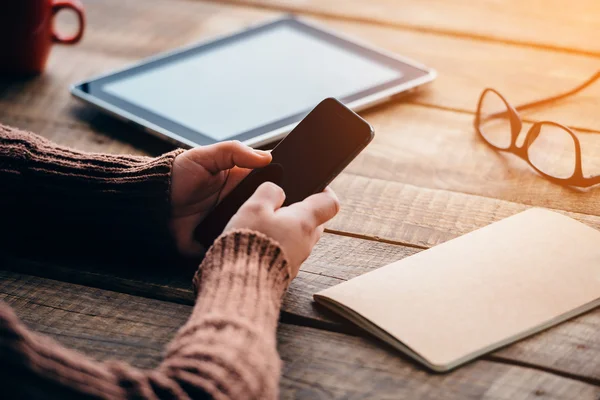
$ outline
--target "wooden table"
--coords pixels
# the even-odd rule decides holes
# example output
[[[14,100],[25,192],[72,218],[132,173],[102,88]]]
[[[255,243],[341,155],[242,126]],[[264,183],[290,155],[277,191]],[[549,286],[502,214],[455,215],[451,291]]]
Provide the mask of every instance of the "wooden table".
[[[549,95],[576,85],[600,67],[600,3],[592,0],[503,1],[439,0],[257,0],[233,1],[155,0],[86,0],[88,27],[83,42],[75,48],[55,46],[45,75],[21,82],[0,81],[0,122],[35,131],[59,143],[90,151],[157,155],[170,147],[71,99],[67,89],[71,83],[168,49],[242,28],[288,12],[298,13],[388,50],[414,58],[439,70],[439,78],[420,94],[362,113],[376,129],[375,142],[332,184],[342,202],[342,212],[332,222],[285,297],[278,334],[280,352],[285,364],[280,388],[283,398],[496,399],[546,398],[559,399],[600,399],[600,310],[596,310],[482,358],[448,374],[433,374],[312,303],[313,293],[536,205],[560,211],[600,229],[600,190],[579,192],[557,186],[537,176],[523,161],[491,151],[475,135],[471,125],[477,98],[483,87],[494,86],[516,103]],[[0,295],[30,327],[98,359],[119,358],[144,368],[159,364],[162,348],[189,316],[193,299],[189,276],[170,270],[150,273],[98,265],[87,259],[76,265],[52,265],[24,260],[2,259]],[[600,143],[598,113],[599,84],[567,101],[526,114],[527,120],[550,119],[578,127],[585,143],[586,166],[593,168],[600,159],[593,142]]]

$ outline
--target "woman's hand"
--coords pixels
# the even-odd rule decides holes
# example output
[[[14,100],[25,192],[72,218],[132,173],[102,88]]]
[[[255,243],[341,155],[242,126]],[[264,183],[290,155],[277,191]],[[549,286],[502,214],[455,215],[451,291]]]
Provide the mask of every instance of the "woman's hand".
[[[313,195],[300,202],[282,208],[285,198],[284,190],[272,183],[266,182],[261,185],[254,194],[238,211],[229,222],[224,231],[245,228],[260,232],[277,241],[283,249],[291,268],[292,278],[296,276],[301,265],[311,253],[312,249],[323,233],[325,223],[336,215],[340,207],[339,201],[332,189],[328,188],[323,192]]]
[[[192,149],[178,155],[175,159],[172,171],[171,193],[172,215],[170,227],[176,241],[178,249],[182,254],[190,257],[199,255],[202,249],[193,237],[194,230],[217,202],[225,196],[249,173],[250,169],[263,167],[271,163],[271,156],[269,152],[258,150],[254,150],[238,141],[230,141]]]

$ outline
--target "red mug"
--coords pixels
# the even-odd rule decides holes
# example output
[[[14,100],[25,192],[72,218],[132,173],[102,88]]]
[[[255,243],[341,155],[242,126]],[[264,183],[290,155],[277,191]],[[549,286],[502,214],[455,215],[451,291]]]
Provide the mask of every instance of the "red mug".
[[[0,4],[0,74],[32,75],[43,72],[51,47],[53,43],[76,44],[82,37],[85,25],[85,16],[83,8],[79,0],[7,0]],[[61,9],[69,9],[75,12],[78,18],[79,24],[78,32],[71,36],[63,36],[56,32],[54,26],[54,17]]]

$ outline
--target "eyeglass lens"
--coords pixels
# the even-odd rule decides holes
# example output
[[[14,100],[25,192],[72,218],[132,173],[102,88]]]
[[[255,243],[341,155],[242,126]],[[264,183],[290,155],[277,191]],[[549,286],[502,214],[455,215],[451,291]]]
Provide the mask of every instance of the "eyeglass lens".
[[[483,96],[480,105],[480,124],[479,128],[481,133],[484,137],[491,145],[500,149],[508,149],[511,144],[511,124],[508,109],[505,103],[498,94],[489,89]]]

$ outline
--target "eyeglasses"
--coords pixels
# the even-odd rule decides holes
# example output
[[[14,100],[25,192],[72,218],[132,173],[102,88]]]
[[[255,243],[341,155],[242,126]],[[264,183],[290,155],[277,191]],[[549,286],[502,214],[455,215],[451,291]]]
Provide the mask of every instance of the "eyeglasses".
[[[483,91],[479,99],[474,125],[477,132],[485,141],[489,145],[497,150],[512,153],[526,161],[540,174],[550,180],[563,185],[579,187],[589,187],[600,183],[600,176],[584,177],[582,166],[581,145],[578,138],[570,128],[555,122],[547,121],[535,122],[527,132],[522,145],[517,145],[517,140],[522,130],[523,122],[518,112],[560,100],[577,93],[587,87],[600,78],[600,71],[589,79],[574,89],[562,94],[514,107],[496,90],[488,88]]]

